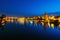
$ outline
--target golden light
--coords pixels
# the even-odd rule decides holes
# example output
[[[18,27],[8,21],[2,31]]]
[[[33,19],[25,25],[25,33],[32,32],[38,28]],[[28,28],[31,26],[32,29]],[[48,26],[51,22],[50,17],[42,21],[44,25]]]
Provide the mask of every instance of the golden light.
[[[14,20],[11,20],[11,22],[14,22]]]
[[[50,23],[48,23],[49,28],[50,27]]]
[[[10,17],[6,17],[6,21],[9,22],[10,22]]]
[[[40,22],[42,23],[43,26],[44,24],[44,22]]]
[[[37,23],[38,21],[39,20],[34,20],[34,23]]]
[[[41,24],[46,26],[47,23],[48,25],[48,26],[53,28],[54,30],[54,24],[52,23],[51,25],[50,22],[55,22],[53,21],[58,20],[58,23],[60,23],[60,17],[51,16],[45,15],[43,16],[38,16],[30,17],[24,18],[26,17],[19,17],[21,18],[17,17],[6,17],[2,19],[4,21],[0,22],[3,24],[1,25],[6,25],[4,23],[5,21],[10,22],[14,22],[15,20],[22,24],[24,24],[24,22],[30,22],[32,25],[32,23],[36,23],[36,24],[40,22]],[[60,29],[60,24],[58,26]],[[41,18],[43,19],[38,19]],[[0,20],[1,20],[1,19],[0,18]],[[45,23],[45,24],[44,25],[44,23]]]
[[[53,20],[57,20],[55,18],[55,16],[52,16],[50,17],[49,18],[49,19]]]
[[[4,21],[0,22],[2,23],[6,22]]]
[[[25,18],[23,16],[22,18],[18,18],[18,22],[21,22],[19,23],[24,24],[25,20]]]
[[[58,22],[60,22],[60,17],[58,17]]]
[[[60,29],[60,24],[58,26]]]
[[[51,24],[51,26],[54,30],[54,24]]]
[[[14,17],[9,18],[12,20],[9,21],[13,22],[14,20],[13,21]]]

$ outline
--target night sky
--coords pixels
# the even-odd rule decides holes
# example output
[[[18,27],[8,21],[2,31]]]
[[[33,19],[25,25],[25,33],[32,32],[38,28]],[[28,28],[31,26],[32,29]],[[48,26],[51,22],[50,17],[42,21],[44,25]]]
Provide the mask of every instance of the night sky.
[[[50,15],[50,12],[52,14],[52,13],[55,13],[55,14],[53,14],[54,16],[56,14],[60,15],[60,0],[0,0],[0,14],[6,14],[7,16],[36,16],[37,15],[39,16],[39,15],[43,15],[45,11],[48,14]],[[58,28],[52,29],[52,28],[48,28],[45,31],[42,25],[39,24],[35,25],[35,24],[33,24],[34,22],[31,25],[30,22],[29,23],[26,23],[23,25],[20,24],[19,22],[17,24],[14,22],[14,23],[7,23],[5,27],[4,30],[1,31],[0,29],[0,33],[2,33],[0,34],[0,38],[2,37],[2,38],[4,39],[5,37],[7,38],[10,38],[10,39],[14,37],[14,40],[16,37],[21,38],[25,40],[24,38],[32,39],[33,38],[36,39],[37,38],[37,39],[44,39],[45,40],[45,39],[54,39],[55,40],[55,39],[60,39],[60,30]],[[6,37],[7,36],[7,37]],[[4,37],[4,38],[3,38]]]
[[[0,0],[0,14],[12,15],[12,16],[16,15],[14,16],[30,16],[41,15],[45,12],[49,13],[52,12],[60,12],[60,0]]]

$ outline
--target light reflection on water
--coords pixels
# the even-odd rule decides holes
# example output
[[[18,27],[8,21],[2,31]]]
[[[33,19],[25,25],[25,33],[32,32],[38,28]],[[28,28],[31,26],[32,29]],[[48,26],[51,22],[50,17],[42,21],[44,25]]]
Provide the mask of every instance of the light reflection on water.
[[[0,35],[3,34],[1,35],[5,35],[9,34],[7,35],[12,34],[21,35],[25,34],[23,35],[30,35],[28,36],[32,35],[36,35],[40,37],[41,36],[42,36],[46,37],[44,36],[48,37],[52,37],[56,38],[54,37],[59,38],[60,36],[60,30],[55,27],[53,30],[50,26],[50,29],[48,26],[48,29],[47,27],[45,31],[44,26],[41,25],[43,24],[37,24],[31,23],[33,24],[29,23],[24,23],[23,25],[18,23],[13,22],[15,23],[13,23],[7,23],[6,26],[5,25],[3,32],[1,29],[0,32],[1,34]]]

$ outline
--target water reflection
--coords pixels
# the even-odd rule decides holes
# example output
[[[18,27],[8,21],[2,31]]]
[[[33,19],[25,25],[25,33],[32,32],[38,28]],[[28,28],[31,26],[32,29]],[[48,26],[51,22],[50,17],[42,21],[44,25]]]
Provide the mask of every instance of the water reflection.
[[[43,28],[46,29],[49,27],[50,29],[50,26],[53,30],[56,26],[56,28],[60,28],[60,22],[59,24],[58,20],[48,22],[42,21],[36,21],[38,22],[34,21],[29,20],[31,21],[24,21],[24,17],[23,20],[20,19],[22,23],[21,23],[18,21],[12,21],[16,23],[17,22],[21,24],[22,26],[22,24],[25,25],[32,26],[30,25],[38,26],[38,24],[42,25]],[[3,31],[5,25],[6,25],[7,22],[4,20],[5,21],[1,20],[0,21],[0,29],[1,27]],[[2,17],[2,19],[3,19],[3,18]]]
[[[4,30],[4,25],[5,27],[6,23],[5,17],[7,16],[3,15],[1,16],[0,17],[0,29],[3,30]]]
[[[0,26],[3,30],[5,28],[3,27],[7,24],[5,23],[12,22],[12,23],[14,22],[18,23],[17,22],[24,25],[28,24],[26,25],[31,24],[28,26],[32,25],[37,26],[37,24],[41,24],[44,28],[45,29],[49,27],[51,27],[53,30],[55,27],[60,28],[60,17],[55,16],[57,17],[53,16],[49,16],[45,14],[45,15],[41,17],[41,16],[29,17],[17,17],[19,18],[15,17],[7,17],[4,15],[0,16]]]
[[[53,30],[56,26],[56,28],[60,28],[60,23],[56,20],[53,22],[39,22],[35,23],[34,21],[28,21],[24,23],[26,24],[27,23],[28,24],[38,26],[37,24],[41,24],[44,28],[45,29],[49,27],[50,29],[50,26]]]

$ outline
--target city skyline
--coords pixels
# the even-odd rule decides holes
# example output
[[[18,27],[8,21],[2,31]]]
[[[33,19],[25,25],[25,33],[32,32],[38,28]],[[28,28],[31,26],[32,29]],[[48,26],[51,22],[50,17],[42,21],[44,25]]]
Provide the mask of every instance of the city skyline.
[[[5,20],[7,22],[12,22],[13,23],[14,22],[22,24],[26,23],[25,22],[29,23],[33,24],[31,23],[36,24],[42,24],[42,27],[43,25],[46,30],[47,26],[52,27],[54,30],[54,26],[58,26],[56,27],[60,28],[60,16],[50,16],[45,13],[43,16],[36,16],[30,17],[32,16],[28,17],[30,16],[24,17],[10,17],[12,16],[8,17],[6,15],[2,15],[0,16],[0,20],[2,20],[1,22],[4,23],[1,25],[6,25],[4,24]],[[1,19],[1,18],[2,18],[3,19]]]

